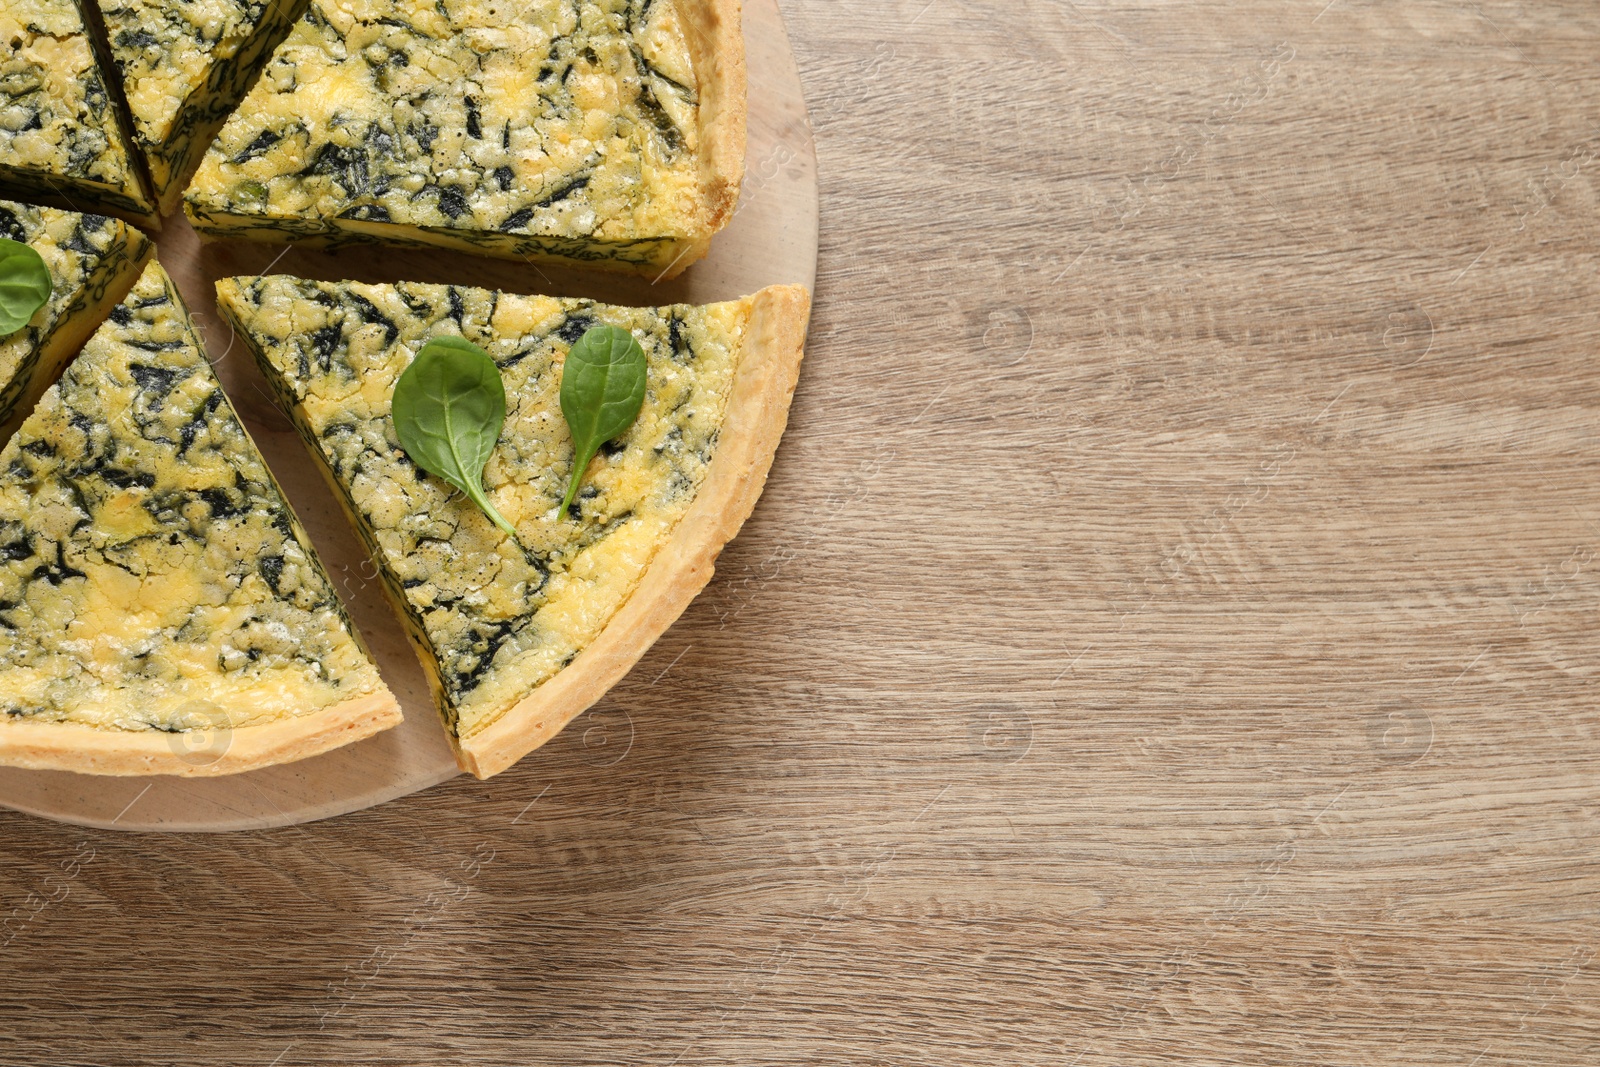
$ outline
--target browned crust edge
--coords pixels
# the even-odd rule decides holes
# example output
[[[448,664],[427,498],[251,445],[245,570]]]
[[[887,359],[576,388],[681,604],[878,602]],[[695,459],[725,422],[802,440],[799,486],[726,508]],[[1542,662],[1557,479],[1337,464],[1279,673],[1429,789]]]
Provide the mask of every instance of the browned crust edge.
[[[161,775],[214,778],[308,758],[367,737],[398,724],[402,718],[399,704],[386,688],[381,691],[348,700],[324,710],[276,723],[230,730],[225,727],[185,734],[116,731],[74,723],[9,722],[0,725],[0,766],[118,776]],[[184,749],[184,737],[203,742],[191,751]]]
[[[742,30],[742,0],[691,0],[677,4],[697,71],[704,72],[699,79],[698,123],[701,200],[703,207],[700,232],[690,235],[683,243],[683,250],[659,278],[672,279],[707,254],[712,237],[731,220],[736,210],[746,166],[747,112],[747,71]]]
[[[658,551],[632,595],[595,640],[574,661],[480,732],[458,743],[457,758],[463,769],[481,779],[501,772],[552,737],[620,680],[661,634],[665,632],[711,578],[716,559],[724,545],[736,535],[759,498],[785,426],[802,356],[811,294],[801,286],[773,286],[755,293],[740,361],[715,456],[693,504],[678,523],[670,540]]]
[[[708,228],[713,234],[730,220],[737,206],[746,163],[747,111],[747,74],[742,32],[742,0],[714,0],[703,4],[690,4],[690,26],[696,40],[704,42],[711,65],[710,77],[701,86],[700,121],[702,186]]]

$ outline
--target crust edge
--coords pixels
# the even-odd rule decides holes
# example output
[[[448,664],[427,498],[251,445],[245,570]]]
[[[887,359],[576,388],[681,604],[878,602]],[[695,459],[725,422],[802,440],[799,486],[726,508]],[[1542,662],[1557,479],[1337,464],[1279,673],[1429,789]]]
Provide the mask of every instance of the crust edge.
[[[651,562],[631,596],[591,644],[570,664],[477,734],[457,744],[458,764],[477,778],[485,779],[506,769],[551,738],[616,684],[678,617],[711,578],[720,549],[737,534],[759,498],[784,429],[801,362],[811,299],[803,286],[771,286],[754,294],[744,347],[717,450],[706,479],[689,510],[679,519],[672,536]]]
[[[717,232],[729,221],[736,208],[746,164],[747,116],[747,71],[743,40],[741,0],[713,0],[708,4],[691,8],[699,13],[697,31],[707,39],[714,69],[705,90],[700,111],[703,192],[706,198],[706,223],[711,234]]]
[[[111,776],[169,775],[187,777],[217,777],[305,759],[371,736],[402,722],[401,708],[387,688],[294,719],[217,734],[224,742],[186,753],[176,739],[181,734],[117,732],[74,723],[0,723],[0,765],[37,770],[52,770]]]
[[[747,130],[747,69],[742,28],[742,0],[709,0],[698,3],[678,4],[678,10],[686,23],[697,62],[709,68],[700,85],[701,98],[698,110],[701,201],[703,205],[699,229],[681,241],[682,250],[657,280],[674,278],[708,253],[712,239],[735,215],[746,166]]]

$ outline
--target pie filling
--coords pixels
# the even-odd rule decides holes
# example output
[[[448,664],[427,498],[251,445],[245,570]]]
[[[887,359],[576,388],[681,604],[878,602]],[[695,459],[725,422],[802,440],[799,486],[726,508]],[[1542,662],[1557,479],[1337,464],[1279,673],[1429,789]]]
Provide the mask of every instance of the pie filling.
[[[40,254],[51,274],[51,298],[22,329],[0,340],[0,445],[6,440],[59,373],[61,368],[125,295],[155,249],[143,234],[116,219],[0,200],[0,237],[27,244]]]

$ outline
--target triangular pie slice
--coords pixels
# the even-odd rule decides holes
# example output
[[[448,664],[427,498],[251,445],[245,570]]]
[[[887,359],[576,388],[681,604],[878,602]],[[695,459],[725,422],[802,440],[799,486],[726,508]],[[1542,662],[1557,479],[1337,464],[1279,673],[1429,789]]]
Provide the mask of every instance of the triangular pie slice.
[[[0,764],[104,774],[220,775],[302,758],[354,741],[399,722],[399,708],[349,623],[337,595],[256,448],[236,417],[199,345],[175,287],[154,261],[0,454]]]
[[[185,197],[187,214],[202,234],[332,244],[359,238],[448,247],[514,259],[554,259],[671,277],[705,254],[713,234],[732,217],[745,165],[745,72],[739,0],[488,0],[477,4],[410,0],[314,0],[214,142]]]
[[[482,778],[497,773],[545,741],[618,681],[709,580],[716,557],[753,509],[783,430],[801,356],[810,295],[801,287],[773,287],[732,303],[642,309],[439,285],[330,283],[274,275],[220,280],[219,305],[249,347],[322,465],[370,548],[428,674],[463,768]],[[460,335],[487,351],[503,371],[508,415],[483,479],[496,508],[517,530],[515,539],[504,534],[469,500],[415,466],[399,446],[389,410],[394,383],[424,342],[439,335]],[[597,323],[628,328],[648,358],[648,391],[638,421],[592,460],[572,509],[559,510],[575,457],[559,402],[561,365],[575,340]]]
[[[172,211],[211,140],[243,95],[268,52],[282,41],[305,7],[305,0],[204,0],[97,0],[113,59],[120,74],[135,141],[143,153],[161,214]]]
[[[5,119],[0,124],[0,191],[20,199],[114,215],[150,228],[160,228],[155,202],[145,186],[140,161],[130,144],[109,82],[81,10],[75,0],[9,0],[0,7],[0,102],[4,103]]]
[[[27,244],[40,254],[51,274],[51,296],[24,327],[0,340],[0,445],[4,444],[68,361],[127,293],[154,252],[154,245],[139,231],[116,219],[0,200],[0,237]]]

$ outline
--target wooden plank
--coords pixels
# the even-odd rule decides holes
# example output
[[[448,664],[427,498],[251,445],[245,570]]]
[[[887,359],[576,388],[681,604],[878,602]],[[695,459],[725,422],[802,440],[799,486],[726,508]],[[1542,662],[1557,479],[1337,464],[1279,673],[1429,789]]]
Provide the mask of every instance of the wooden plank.
[[[1600,599],[1597,337],[1600,10],[1574,2],[1055,3],[903,0],[875,6],[784,0],[816,135],[822,216],[816,319],[794,418],[764,500],[709,589],[588,723],[487,784],[458,780],[355,816],[265,833],[216,837],[116,835],[1,814],[0,887],[26,915],[5,928],[8,1056],[26,1062],[801,1064],[1585,1064],[1600,1058],[1600,821],[1595,609]]]

